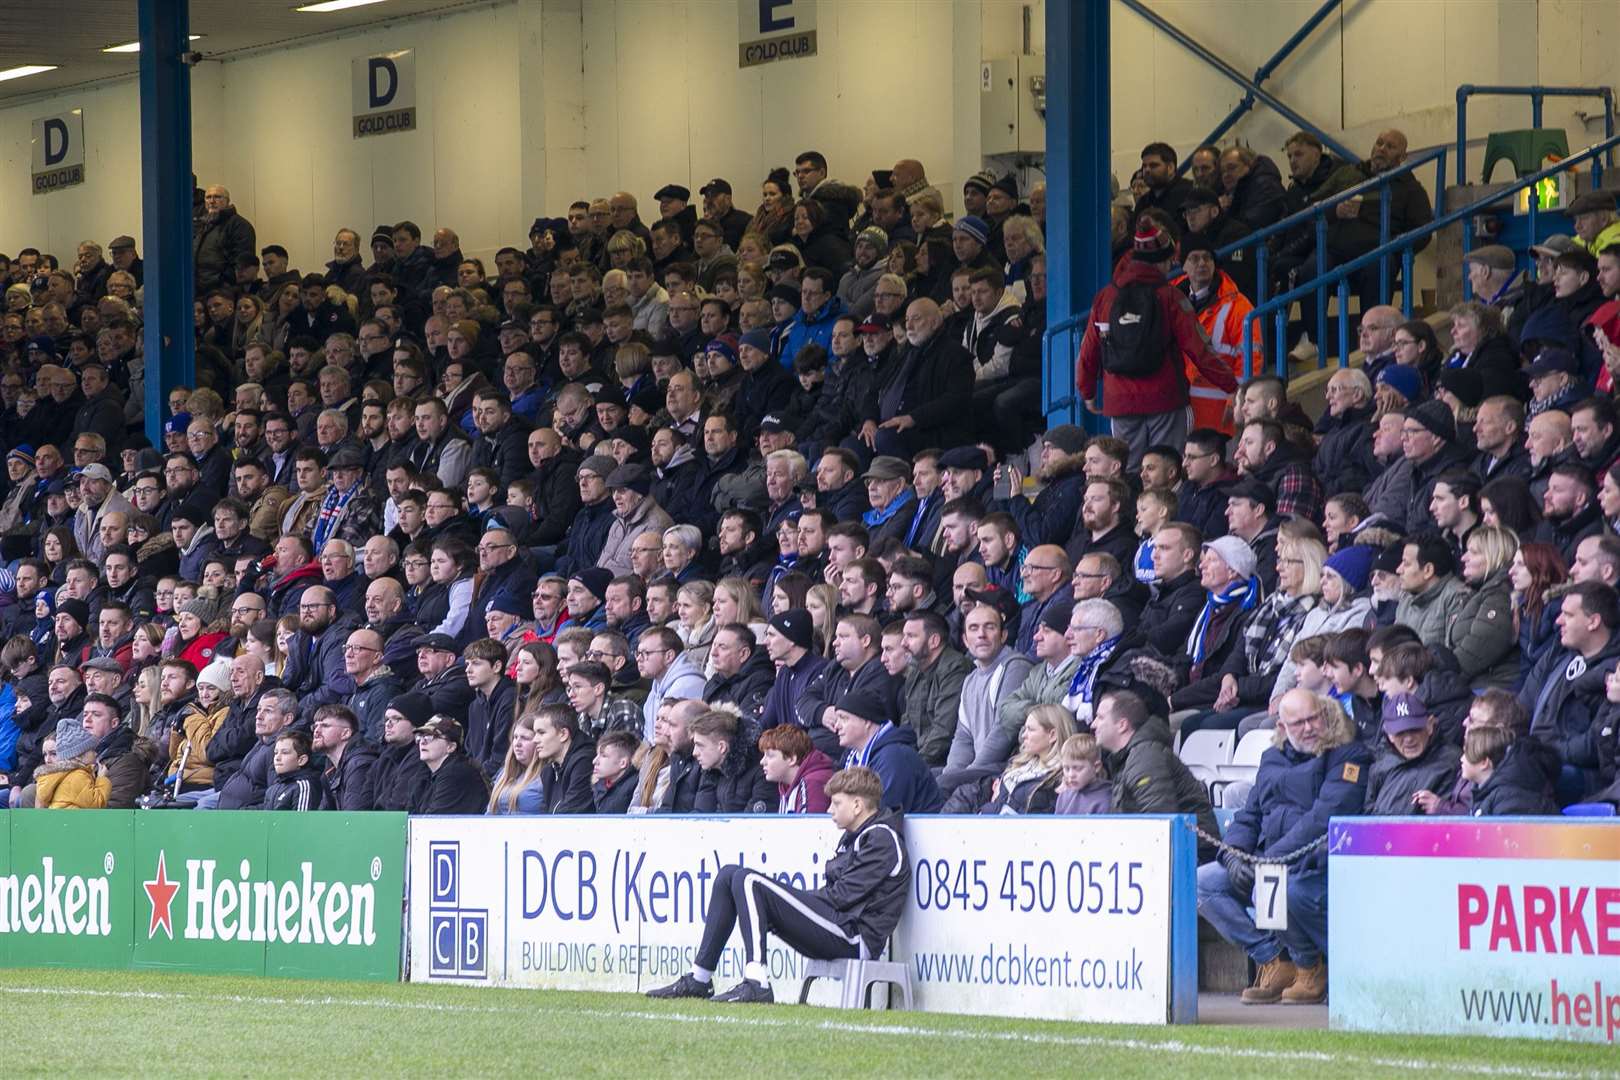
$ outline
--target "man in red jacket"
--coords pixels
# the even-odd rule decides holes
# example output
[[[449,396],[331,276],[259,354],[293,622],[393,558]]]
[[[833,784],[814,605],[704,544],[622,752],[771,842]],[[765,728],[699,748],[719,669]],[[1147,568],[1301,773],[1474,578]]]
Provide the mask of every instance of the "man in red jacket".
[[[1188,387],[1184,357],[1213,385],[1230,394],[1238,385],[1228,364],[1214,353],[1186,296],[1167,282],[1162,267],[1174,254],[1175,244],[1167,228],[1146,214],[1138,223],[1132,251],[1116,265],[1112,281],[1095,296],[1079,355],[1077,384],[1086,409],[1093,410],[1099,376],[1103,391],[1100,412],[1111,419],[1113,434],[1129,443],[1132,468],[1138,467],[1144,450],[1155,444],[1182,446],[1188,430]]]

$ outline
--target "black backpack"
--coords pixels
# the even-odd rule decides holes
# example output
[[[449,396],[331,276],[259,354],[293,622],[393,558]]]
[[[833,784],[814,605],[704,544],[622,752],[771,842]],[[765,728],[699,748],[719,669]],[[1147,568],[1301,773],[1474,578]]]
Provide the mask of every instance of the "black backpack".
[[[1119,287],[1108,315],[1108,331],[1103,337],[1102,370],[1119,376],[1140,378],[1155,374],[1164,364],[1170,337],[1158,297],[1158,284],[1135,283]]]

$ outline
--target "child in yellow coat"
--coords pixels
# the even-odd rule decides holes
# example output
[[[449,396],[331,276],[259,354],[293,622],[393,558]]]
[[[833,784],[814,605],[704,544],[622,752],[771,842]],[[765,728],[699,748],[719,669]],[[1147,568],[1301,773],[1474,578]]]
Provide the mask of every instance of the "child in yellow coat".
[[[88,733],[79,718],[63,718],[56,728],[56,761],[37,770],[35,776],[36,789],[35,804],[39,808],[62,809],[98,809],[106,807],[111,788],[110,780],[97,764],[95,755],[96,739]]]

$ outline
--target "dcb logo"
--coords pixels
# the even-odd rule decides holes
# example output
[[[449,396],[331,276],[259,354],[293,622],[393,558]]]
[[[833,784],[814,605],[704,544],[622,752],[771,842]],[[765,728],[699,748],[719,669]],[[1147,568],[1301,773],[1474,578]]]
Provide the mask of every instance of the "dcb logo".
[[[429,843],[429,976],[434,978],[480,980],[487,978],[487,942],[488,908],[462,908],[460,901],[460,843],[453,840]]]

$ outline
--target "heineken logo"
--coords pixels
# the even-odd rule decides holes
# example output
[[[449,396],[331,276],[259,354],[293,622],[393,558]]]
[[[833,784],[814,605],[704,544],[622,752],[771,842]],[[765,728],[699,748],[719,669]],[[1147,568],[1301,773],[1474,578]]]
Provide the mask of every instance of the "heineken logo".
[[[148,940],[161,929],[171,941],[175,936],[175,916],[184,918],[179,936],[186,940],[320,944],[343,946],[372,946],[376,940],[376,882],[381,874],[381,859],[371,859],[370,881],[358,884],[317,880],[312,862],[301,862],[294,878],[278,881],[254,870],[251,860],[243,858],[234,875],[220,872],[215,859],[187,859],[183,878],[170,879],[164,851],[159,852],[153,877],[142,883],[149,905]]]
[[[56,872],[56,860],[48,855],[41,859],[40,874],[10,874],[0,877],[0,935],[20,932],[31,935],[104,936],[110,935],[110,886],[108,877],[112,872],[114,857],[109,851],[104,858],[105,874],[100,877],[87,877],[76,874],[63,875]]]

